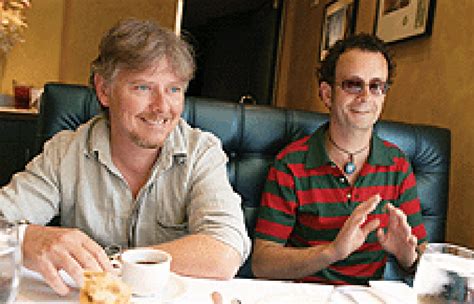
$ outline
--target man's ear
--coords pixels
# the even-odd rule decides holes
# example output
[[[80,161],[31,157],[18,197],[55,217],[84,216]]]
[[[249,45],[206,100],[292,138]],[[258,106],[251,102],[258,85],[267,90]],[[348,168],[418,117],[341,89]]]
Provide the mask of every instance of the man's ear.
[[[97,97],[102,106],[107,107],[109,106],[110,92],[110,90],[108,82],[100,75],[96,73],[94,76],[94,83]]]
[[[326,107],[330,110],[331,108],[332,98],[331,100],[332,93],[332,89],[331,85],[326,82],[321,82],[320,85],[319,89],[320,95],[321,98]]]

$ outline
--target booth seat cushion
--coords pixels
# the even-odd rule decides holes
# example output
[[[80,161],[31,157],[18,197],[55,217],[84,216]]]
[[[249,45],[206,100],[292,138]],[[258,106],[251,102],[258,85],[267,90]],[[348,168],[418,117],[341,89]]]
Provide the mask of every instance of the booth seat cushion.
[[[268,169],[277,153],[294,140],[311,133],[328,119],[327,114],[262,106],[246,105],[205,98],[187,97],[184,111],[182,117],[191,125],[213,133],[221,139],[223,147],[229,158],[228,171],[230,181],[235,190],[242,196],[242,208],[244,213],[249,235],[253,239],[257,208]],[[397,145],[406,153],[412,164],[418,185],[418,193],[421,201],[422,211],[430,242],[441,242],[445,240],[446,219],[448,199],[450,157],[450,130],[433,126],[385,121],[379,121],[374,130],[380,137]],[[51,83],[46,85],[41,100],[38,134],[38,146],[61,129],[73,129],[100,111],[97,100],[92,90],[84,86]],[[385,279],[400,279],[406,277],[394,261],[390,260],[386,268]],[[243,277],[251,277],[250,261],[247,261],[238,273]]]

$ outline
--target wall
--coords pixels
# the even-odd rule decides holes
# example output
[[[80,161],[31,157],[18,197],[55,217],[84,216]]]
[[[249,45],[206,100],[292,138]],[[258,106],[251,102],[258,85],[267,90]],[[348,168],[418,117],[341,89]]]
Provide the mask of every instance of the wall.
[[[432,36],[394,44],[398,66],[395,83],[388,95],[383,118],[401,121],[432,124],[450,128],[452,132],[452,159],[450,201],[448,220],[448,240],[474,248],[474,236],[471,232],[474,221],[474,185],[474,159],[470,157],[474,147],[474,121],[472,117],[474,92],[474,41],[469,30],[474,27],[474,20],[468,13],[474,11],[474,0],[460,0],[456,1],[438,0]],[[29,27],[25,34],[26,42],[18,45],[8,54],[2,84],[2,92],[10,93],[12,78],[40,87],[47,81],[87,82],[89,61],[95,56],[98,38],[105,28],[120,16],[138,16],[158,17],[166,6],[162,0],[158,9],[155,0],[116,1],[72,0],[40,0],[33,2],[32,8],[27,12]],[[314,6],[314,0],[286,0],[283,33],[277,79],[276,106],[317,111],[326,111],[319,99],[314,71],[319,61],[319,41],[323,8],[328,0]],[[361,0],[357,20],[357,31],[372,31],[376,0]],[[162,16],[167,24],[175,24]]]
[[[397,56],[398,64],[396,83],[388,96],[384,116],[385,118],[432,124],[450,128],[452,132],[452,159],[450,201],[448,219],[448,240],[474,248],[474,237],[472,225],[474,221],[474,186],[472,182],[474,178],[474,160],[469,157],[474,148],[474,123],[473,114],[474,84],[471,80],[474,76],[474,41],[470,32],[466,29],[474,27],[474,21],[469,14],[474,8],[474,0],[459,0],[454,4],[450,1],[438,0],[432,37],[426,39],[416,40],[398,44],[393,47]]]
[[[310,5],[311,0],[300,0],[296,1],[286,0],[284,2],[282,26],[281,44],[279,52],[279,61],[276,73],[275,106],[286,107],[297,109],[316,110],[322,110],[317,102],[313,102],[317,95],[317,85],[314,70],[318,63],[319,53],[318,49],[321,31],[320,22],[323,14],[318,5],[314,7]]]
[[[25,42],[15,45],[11,51],[6,56],[3,78],[1,80],[1,92],[11,94],[12,90],[12,79],[38,87],[42,87],[46,81],[54,81],[59,79],[59,69],[61,50],[61,40],[64,5],[62,0],[40,0],[33,2],[33,6],[26,11],[28,27],[25,32],[24,38]]]
[[[474,40],[469,29],[474,27],[474,19],[468,14],[474,10],[474,0],[459,0],[455,2],[444,0],[438,0],[436,9],[432,36],[410,40],[390,45],[395,52],[397,63],[397,73],[394,84],[387,97],[385,108],[382,118],[387,119],[436,125],[449,128],[452,132],[452,161],[447,235],[448,241],[474,248],[474,237],[472,225],[474,221],[474,158],[469,157],[474,149],[474,102],[474,55]],[[276,106],[319,111],[326,111],[319,99],[314,71],[319,62],[316,58],[319,54],[319,40],[323,7],[329,1],[322,1],[318,6],[310,6],[313,1],[307,0],[294,1],[288,0],[286,4],[286,17],[284,21],[284,41],[281,51],[281,58],[278,80],[279,86]],[[375,13],[375,0],[362,0],[360,4],[357,19],[356,31],[372,32]]]
[[[99,41],[104,32],[117,21],[122,18],[131,17],[155,20],[162,25],[172,29],[176,27],[176,16],[178,7],[182,5],[182,0],[159,0],[159,6],[156,0],[139,0],[127,1],[105,0],[101,1],[91,0],[40,0],[32,2],[31,8],[26,11],[28,27],[25,32],[25,42],[17,44],[6,56],[1,84],[1,93],[12,94],[12,79],[38,87],[42,87],[47,81],[57,81],[87,84],[90,62],[95,58]]]
[[[62,42],[62,59],[60,73],[60,79],[65,82],[74,83],[87,83],[88,79],[90,62],[96,57],[99,41],[103,34],[114,24],[119,20],[126,17],[132,17],[155,20],[163,26],[173,29],[175,26],[175,17],[177,0],[160,0],[158,6],[156,0],[143,0],[123,1],[109,0],[105,1],[89,0],[67,0],[66,4],[64,24],[64,34]]]

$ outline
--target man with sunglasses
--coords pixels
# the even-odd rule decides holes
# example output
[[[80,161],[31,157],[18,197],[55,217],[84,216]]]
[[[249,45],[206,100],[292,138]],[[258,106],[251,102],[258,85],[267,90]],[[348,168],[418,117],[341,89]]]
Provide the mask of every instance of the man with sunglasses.
[[[253,270],[256,276],[275,279],[292,279],[333,284],[367,284],[371,280],[380,279],[383,275],[388,254],[392,254],[404,270],[412,271],[426,240],[426,232],[422,219],[415,178],[407,157],[394,145],[381,139],[373,133],[373,128],[381,113],[385,97],[393,76],[394,63],[385,45],[376,37],[365,34],[359,34],[337,42],[329,51],[319,70],[320,97],[329,111],[329,122],[317,129],[313,134],[292,143],[279,154],[269,172],[263,195],[256,228],[256,237],[253,258]]]

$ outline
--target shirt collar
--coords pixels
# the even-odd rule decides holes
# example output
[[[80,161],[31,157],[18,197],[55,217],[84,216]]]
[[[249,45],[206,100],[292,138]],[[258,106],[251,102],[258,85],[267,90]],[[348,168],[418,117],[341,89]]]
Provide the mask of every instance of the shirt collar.
[[[322,166],[331,163],[331,161],[328,156],[325,146],[325,135],[329,125],[328,121],[326,123],[319,127],[311,136],[308,140],[308,152],[306,160],[306,168],[314,168]]]
[[[111,168],[115,168],[112,161],[110,143],[110,129],[108,119],[103,115],[98,115],[90,122],[90,126],[87,144],[87,149],[86,154],[93,156],[108,167]],[[182,125],[185,121],[181,118],[177,126],[173,130],[165,141],[160,154],[154,166],[153,171],[155,171],[159,168],[165,170],[171,167],[175,161],[180,164],[187,159],[187,152],[185,138],[183,134]]]
[[[311,136],[308,140],[308,152],[305,166],[309,169],[318,167],[332,163],[326,151],[325,142],[326,133],[329,127],[329,121],[318,128]],[[384,141],[374,134],[372,136],[370,153],[367,162],[372,165],[378,165],[387,166],[393,164],[393,155],[387,151],[387,148]]]
[[[112,164],[110,142],[110,129],[108,124],[108,120],[104,114],[100,114],[91,120],[87,142],[87,149],[86,154],[97,159],[101,162],[106,165],[110,168],[115,167]]]
[[[157,164],[160,167],[165,170],[171,167],[175,162],[180,165],[186,161],[188,154],[185,137],[183,133],[183,124],[186,124],[182,118],[180,118],[180,121],[167,138],[162,148]]]
[[[368,159],[368,163],[375,165],[388,166],[394,164],[393,159],[394,156],[387,147],[382,139],[375,134],[373,134],[371,143],[371,147],[370,154]]]

